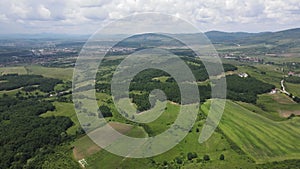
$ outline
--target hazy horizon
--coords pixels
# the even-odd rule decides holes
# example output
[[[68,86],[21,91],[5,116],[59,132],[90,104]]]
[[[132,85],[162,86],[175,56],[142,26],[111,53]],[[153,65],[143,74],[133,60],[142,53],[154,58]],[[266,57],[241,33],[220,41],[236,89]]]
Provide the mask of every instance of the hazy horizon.
[[[39,35],[56,35],[71,36],[75,36],[77,37],[82,36],[82,37],[86,36],[90,36],[94,33],[79,34],[81,33],[75,34],[77,33],[65,33],[47,32],[40,32],[38,33],[7,33],[9,34],[0,33],[0,36],[8,36],[12,35],[17,36],[22,36]],[[300,27],[294,27],[286,29],[281,29],[273,31],[266,31],[256,32],[238,31],[234,31],[216,30],[208,30],[204,32],[200,32],[203,33],[215,32],[228,33],[247,33],[251,34],[266,33],[274,33],[284,31],[292,30],[296,29],[300,29]],[[140,34],[155,33],[165,33],[163,32],[145,32]],[[128,35],[126,34],[120,34],[116,33],[118,34],[108,34],[112,36],[123,35]],[[179,34],[194,34],[192,33],[176,33]]]

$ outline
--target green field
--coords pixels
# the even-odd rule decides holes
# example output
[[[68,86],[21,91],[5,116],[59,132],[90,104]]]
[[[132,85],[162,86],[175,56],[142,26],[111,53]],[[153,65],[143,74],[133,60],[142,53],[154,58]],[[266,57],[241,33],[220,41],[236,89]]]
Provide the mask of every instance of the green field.
[[[4,91],[0,91],[0,95],[6,94],[10,96],[14,96],[19,90],[20,92],[20,89],[13,89],[15,90]]]
[[[49,156],[49,161],[57,160],[61,166],[66,160],[71,160],[65,163],[74,164],[72,159],[79,160],[83,158],[87,160],[88,164],[87,169],[112,168],[181,168],[192,169],[205,168],[209,169],[213,168],[217,169],[222,168],[247,168],[252,169],[262,167],[257,164],[264,164],[270,162],[278,162],[286,160],[300,159],[300,118],[296,117],[291,119],[286,119],[291,113],[300,114],[300,104],[296,103],[286,95],[280,93],[272,94],[267,93],[259,95],[256,104],[228,101],[226,103],[226,108],[218,129],[213,134],[208,141],[202,144],[198,144],[198,139],[205,120],[200,117],[202,111],[206,114],[211,101],[204,102],[199,113],[199,117],[194,126],[185,138],[177,145],[167,152],[151,158],[137,159],[121,157],[110,153],[96,145],[89,137],[85,135],[74,139],[70,144],[74,146],[73,150],[69,148],[61,153],[59,147],[57,151],[66,157],[59,162],[58,156],[53,155]],[[168,129],[177,117],[179,110],[179,105],[172,102],[168,102],[164,113],[154,121],[146,124],[146,129],[132,122],[130,122],[118,113],[112,101],[111,96],[105,93],[96,93],[97,102],[99,106],[105,105],[111,108],[113,116],[107,118],[117,131],[131,137],[147,137],[150,135],[157,135]],[[254,64],[252,65],[238,64],[238,70],[230,73],[236,73],[245,72],[260,80],[274,85],[280,89],[280,81],[283,77],[284,73],[279,66]],[[57,78],[65,81],[72,80],[72,68],[52,68],[35,65],[11,67],[0,68],[0,72],[4,74],[12,73],[25,74],[37,74],[52,78]],[[78,120],[72,103],[53,101],[56,111],[49,111],[41,115],[41,117],[57,116],[63,116],[70,117],[75,124],[66,131],[70,135],[76,135],[80,124]],[[287,91],[300,96],[297,84],[286,83]],[[190,160],[187,159],[187,154],[191,152],[197,153],[197,158]],[[0,91],[0,96],[3,92],[14,96],[19,89],[8,91]],[[64,84],[58,84],[54,90],[63,90]],[[154,79],[164,82],[168,79],[163,76]],[[203,155],[209,155],[210,161],[203,161]],[[110,74],[106,74],[100,82],[105,82]],[[225,155],[225,160],[219,160],[221,154]],[[177,164],[176,159],[181,159],[183,164]],[[110,70],[112,67],[103,67],[102,70]],[[200,84],[206,84],[210,81],[205,81]],[[53,165],[49,164],[45,164],[48,168]],[[132,91],[132,93],[136,93],[141,91]]]
[[[25,66],[25,70],[26,69],[28,74],[30,74],[43,75],[44,77],[55,78],[63,80],[71,80],[73,75],[73,68],[53,68],[40,66],[36,65],[31,65],[33,66]]]
[[[27,74],[27,69],[26,71],[25,67],[21,66],[18,66],[14,67],[0,67],[0,74]]]
[[[282,121],[287,119],[292,113],[297,114],[300,109],[300,104],[294,102],[291,98],[284,94],[280,93],[271,94],[267,93],[269,94],[262,94],[258,96],[258,99],[256,105],[252,104],[243,102],[235,102],[237,103],[243,107],[253,112],[268,118],[275,121]]]
[[[296,96],[300,97],[300,90],[299,89],[300,85],[298,84],[289,83],[285,82],[286,90],[292,94]]]
[[[259,95],[257,102],[258,105],[262,106],[269,116],[273,115],[273,117],[279,117],[279,116],[283,117],[287,117],[291,114],[293,113],[295,114],[299,114],[300,106],[300,104],[293,101],[287,96],[283,94],[279,93],[275,93],[277,94],[265,94]]]
[[[1,67],[0,70],[0,74],[31,74],[42,75],[45,77],[54,78],[64,80],[71,80],[73,75],[73,68],[57,68],[45,67],[37,65],[30,65],[28,66],[24,66],[6,67]]]
[[[255,168],[255,164],[245,155],[237,153],[232,149],[230,145],[221,133],[215,132],[210,139],[203,144],[198,144],[198,138],[204,122],[204,119],[196,122],[194,126],[187,136],[177,145],[173,148],[167,152],[151,158],[141,159],[126,158],[114,155],[104,150],[102,150],[86,158],[89,165],[87,168],[95,169],[102,168],[108,169],[113,168],[168,168],[163,164],[166,163],[171,168],[176,168],[180,167],[185,168],[199,168],[201,165],[201,168],[232,168],[243,166],[243,168]],[[176,117],[179,106],[169,103],[166,112],[155,121],[148,124],[155,134],[158,134],[165,130]],[[196,151],[198,157],[192,160],[191,161],[187,160],[187,153]],[[202,162],[202,159],[205,154],[209,155],[211,160],[208,162]],[[177,164],[175,161],[176,157],[182,159],[183,164]],[[219,160],[220,154],[224,154],[227,160],[223,161]],[[140,136],[136,135],[126,134],[135,137]],[[197,132],[197,128],[199,129]]]
[[[49,111],[41,115],[41,117],[58,116],[64,116],[68,117],[73,121],[74,125],[67,130],[67,133],[72,135],[76,134],[77,129],[80,127],[79,120],[78,122],[77,116],[75,112],[73,103],[55,102],[53,103],[56,108],[56,110],[54,111]]]
[[[300,155],[300,133],[299,129],[300,125],[300,118],[295,118],[287,121],[279,122],[275,122],[269,119],[252,112],[231,101],[227,101],[225,111],[223,115],[222,119],[219,125],[220,129],[225,133],[225,135],[238,145],[241,149],[258,163],[264,163],[274,161],[281,161],[289,159],[299,159]],[[204,112],[208,112],[209,102],[207,102],[201,107]]]

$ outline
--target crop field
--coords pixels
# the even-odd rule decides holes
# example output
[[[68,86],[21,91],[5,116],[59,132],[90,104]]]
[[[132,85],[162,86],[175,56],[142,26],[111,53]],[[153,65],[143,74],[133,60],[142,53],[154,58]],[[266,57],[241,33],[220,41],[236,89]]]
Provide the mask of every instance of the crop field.
[[[21,74],[27,74],[27,70],[23,67],[25,66],[17,66],[15,67],[1,67],[0,70],[0,74],[16,74],[14,73]]]
[[[297,84],[289,83],[285,82],[286,88],[286,90],[296,96],[300,97],[300,91],[299,84]]]
[[[247,154],[254,159],[256,163],[262,163],[274,161],[281,161],[289,159],[299,159],[300,155],[300,133],[299,129],[300,125],[300,118],[294,118],[287,121],[279,122],[275,122],[269,119],[252,112],[231,101],[227,101],[225,111],[219,126],[221,130]],[[207,102],[201,107],[204,112],[208,111],[209,102]]]
[[[0,67],[0,74],[31,74],[42,75],[46,77],[53,78],[55,78],[63,80],[71,80],[73,75],[73,68],[55,68],[45,67],[37,65],[27,65],[29,66],[24,66],[6,67]]]
[[[27,71],[24,66],[18,66],[14,67],[0,67],[0,74],[27,74]]]
[[[276,113],[278,116],[287,117],[293,113],[294,114],[299,114],[300,106],[300,104],[293,101],[287,96],[283,94],[279,93],[275,93],[277,94],[265,94],[259,95],[259,100],[258,98],[257,104],[258,104],[263,107],[263,109],[267,111],[269,114],[269,115],[273,113],[271,112],[276,112]]]
[[[28,74],[30,74],[43,75],[44,77],[55,78],[63,80],[72,80],[73,72],[73,68],[55,68],[45,67],[36,65],[32,65],[30,66],[25,66],[25,68]]]

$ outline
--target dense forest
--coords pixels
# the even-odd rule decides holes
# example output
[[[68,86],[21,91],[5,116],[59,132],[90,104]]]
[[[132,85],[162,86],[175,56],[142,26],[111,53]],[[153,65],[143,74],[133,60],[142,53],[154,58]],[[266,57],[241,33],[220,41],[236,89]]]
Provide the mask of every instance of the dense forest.
[[[155,89],[160,89],[165,93],[168,100],[169,100],[180,104],[182,99],[180,95],[180,91],[178,85],[174,79],[168,73],[161,70],[155,69],[146,69],[146,70],[139,72],[132,80],[129,88],[130,92],[130,97],[137,106],[138,111],[142,111],[147,110],[151,107],[151,105],[148,99],[151,91]],[[242,78],[237,75],[230,75],[226,76],[227,88],[227,98],[229,99],[251,103],[256,103],[257,95],[271,91],[275,86],[260,81],[253,77]],[[191,57],[182,57],[182,60],[184,60],[191,70],[195,77],[197,81],[205,81],[209,79],[208,74],[203,63],[198,59]],[[96,84],[96,88],[97,92],[102,92],[110,94],[110,78],[112,77],[111,70],[100,71],[97,75],[97,77],[103,77],[97,80],[102,82]],[[198,85],[200,96],[200,101],[203,102],[207,99],[211,98],[211,88],[216,87],[215,84],[212,86],[208,83],[206,84]],[[237,67],[230,64],[223,64],[224,72],[237,70]],[[119,63],[119,61],[106,61],[109,66]],[[166,80],[162,81],[158,78],[165,76]],[[104,79],[107,82],[103,82]],[[104,75],[106,79],[103,78]]]
[[[6,75],[0,76],[0,80],[1,84],[0,86],[0,90],[11,90],[16,89],[22,87],[26,87],[34,85],[38,85],[37,89],[38,89],[44,92],[49,92],[54,90],[55,85],[62,82],[61,80],[50,78],[46,78],[40,75],[24,75],[12,74],[8,74]]]
[[[143,75],[148,75],[148,73],[142,73],[137,75],[137,81],[134,79],[130,86],[130,91],[141,91],[137,94],[131,94],[130,97],[133,98],[133,102],[138,106],[138,110],[141,111],[149,109],[151,105],[148,100],[149,93],[155,89],[160,89],[164,91],[166,95],[168,100],[179,103],[181,102],[180,92],[178,87],[174,80],[166,80],[166,82],[162,83],[156,80],[150,79],[153,76],[148,77]],[[257,95],[268,92],[269,92],[276,87],[270,84],[265,83],[253,77],[242,78],[237,75],[230,75],[226,76],[227,88],[227,98],[233,100],[246,102],[251,103],[256,103]],[[200,101],[202,102],[211,97],[211,87],[208,83],[207,85],[199,85],[198,87],[200,95]],[[149,75],[154,75],[150,73]]]
[[[233,100],[246,102],[251,103],[256,103],[258,93],[259,94],[266,93],[271,91],[271,90],[275,88],[275,86],[267,83],[265,83],[253,77],[242,78],[237,75],[228,75],[230,76],[226,76],[227,86],[227,98]]]
[[[33,99],[19,100],[16,98],[4,95],[4,96],[0,98],[0,152],[0,168],[39,168],[39,166],[45,159],[41,159],[41,155],[46,154],[53,153],[54,146],[58,145],[69,139],[69,137],[66,133],[66,130],[73,125],[72,121],[66,117],[49,117],[45,118],[39,117],[39,115],[55,108],[50,102]]]

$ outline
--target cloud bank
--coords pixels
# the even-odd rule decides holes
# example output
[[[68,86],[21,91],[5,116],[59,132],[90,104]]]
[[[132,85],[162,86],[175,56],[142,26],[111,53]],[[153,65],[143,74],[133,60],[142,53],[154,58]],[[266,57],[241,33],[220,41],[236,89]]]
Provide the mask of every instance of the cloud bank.
[[[74,33],[79,34],[92,33],[102,26],[117,19],[133,14],[144,12],[160,12],[180,17],[196,25],[203,31],[211,30],[234,31],[248,31],[252,32],[269,31],[291,28],[296,27],[300,27],[300,0],[225,0],[221,1],[213,0],[190,0],[186,1],[180,0],[89,0],[47,0],[43,1],[35,0],[1,0],[0,5],[0,33],[38,33],[42,32],[63,33]]]

